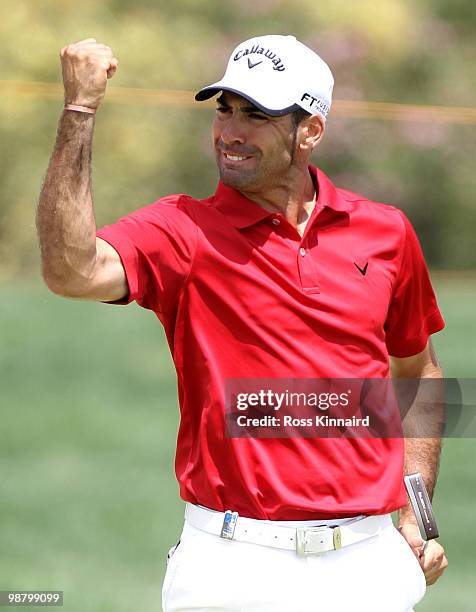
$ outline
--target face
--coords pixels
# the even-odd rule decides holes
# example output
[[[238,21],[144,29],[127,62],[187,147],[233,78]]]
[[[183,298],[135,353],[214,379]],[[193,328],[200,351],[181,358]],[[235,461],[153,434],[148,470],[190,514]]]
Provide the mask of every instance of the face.
[[[296,132],[291,116],[273,117],[265,114],[241,96],[224,91],[217,100],[216,116],[213,125],[213,139],[220,178],[223,183],[232,187],[243,190],[257,190],[271,188],[279,185],[285,180],[295,160]]]

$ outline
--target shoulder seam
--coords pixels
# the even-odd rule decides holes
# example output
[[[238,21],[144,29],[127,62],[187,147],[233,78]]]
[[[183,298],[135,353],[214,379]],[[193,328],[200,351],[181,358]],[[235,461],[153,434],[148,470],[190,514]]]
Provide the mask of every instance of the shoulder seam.
[[[392,295],[394,294],[395,288],[398,284],[402,271],[403,263],[403,259],[405,251],[407,239],[407,230],[406,225],[403,218],[403,212],[399,209],[392,207],[398,214],[399,222],[403,225],[403,229],[400,252],[399,256],[398,271],[393,283],[392,291]]]
[[[355,193],[355,197],[351,197],[344,193],[342,196],[344,200],[354,203],[362,203],[371,204],[382,207],[386,209],[392,210],[397,212],[401,212],[401,209],[391,204],[386,203],[368,199],[363,196],[359,196]]]

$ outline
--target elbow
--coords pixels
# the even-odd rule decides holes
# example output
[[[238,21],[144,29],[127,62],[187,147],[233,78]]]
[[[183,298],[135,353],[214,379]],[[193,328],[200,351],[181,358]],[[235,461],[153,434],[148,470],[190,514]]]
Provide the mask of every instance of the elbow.
[[[59,277],[55,274],[46,266],[44,261],[42,261],[41,272],[41,276],[43,281],[49,290],[53,293],[60,295],[61,293],[61,282]]]
[[[72,279],[55,274],[51,271],[44,268],[42,270],[42,277],[45,284],[50,291],[56,295],[67,298],[84,298],[87,293],[84,283],[79,282]]]
[[[64,297],[70,297],[66,282],[57,276],[43,270],[42,273],[42,278],[45,284],[50,291],[55,294]]]

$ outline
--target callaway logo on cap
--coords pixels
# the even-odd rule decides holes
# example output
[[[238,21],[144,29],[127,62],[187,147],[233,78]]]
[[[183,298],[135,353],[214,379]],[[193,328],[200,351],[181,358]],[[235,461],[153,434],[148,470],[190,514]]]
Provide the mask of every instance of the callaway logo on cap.
[[[198,101],[207,100],[223,90],[238,94],[246,98],[265,113],[274,116],[280,116],[301,108],[312,114],[320,114],[325,120],[330,110],[334,80],[328,65],[313,51],[297,40],[294,36],[267,35],[250,39],[240,44],[231,54],[225,74],[221,80],[200,90],[194,98]]]

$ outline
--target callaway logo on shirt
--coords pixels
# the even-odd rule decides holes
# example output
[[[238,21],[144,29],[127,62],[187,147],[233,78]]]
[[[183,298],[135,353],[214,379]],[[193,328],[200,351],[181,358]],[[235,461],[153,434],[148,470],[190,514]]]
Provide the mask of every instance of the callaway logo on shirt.
[[[368,266],[368,262],[367,261],[363,267],[361,267],[356,263],[354,261],[354,264],[359,271],[363,276],[365,276],[367,271]]]

